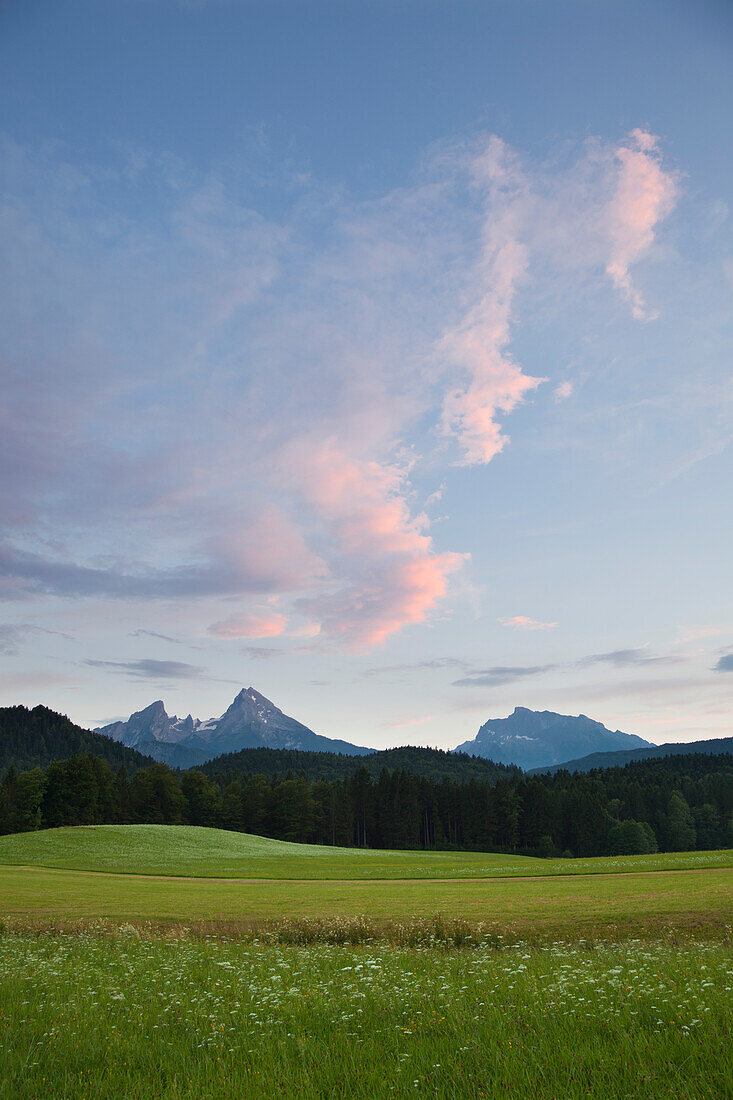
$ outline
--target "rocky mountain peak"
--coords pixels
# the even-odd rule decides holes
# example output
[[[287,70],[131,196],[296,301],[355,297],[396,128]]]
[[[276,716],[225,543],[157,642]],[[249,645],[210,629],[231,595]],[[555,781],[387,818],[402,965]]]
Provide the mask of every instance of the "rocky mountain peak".
[[[156,700],[140,711],[135,713],[130,717],[136,717],[150,719],[157,717],[167,717],[163,700]]]
[[[474,740],[463,743],[457,750],[485,757],[501,763],[518,765],[525,768],[540,767],[557,763],[594,752],[647,747],[649,743],[637,736],[607,729],[603,724],[584,715],[570,716],[548,711],[536,711],[522,707],[516,707],[507,718],[490,719],[481,726]]]
[[[133,714],[127,722],[118,722],[97,731],[129,745],[143,745],[148,754],[181,766],[196,765],[202,761],[224,753],[252,747],[265,747],[333,751],[356,755],[373,751],[344,741],[331,739],[318,735],[298,721],[286,715],[267,698],[251,686],[241,689],[223,715],[203,722],[189,715],[184,719],[168,716],[162,701],[157,700],[142,711]]]

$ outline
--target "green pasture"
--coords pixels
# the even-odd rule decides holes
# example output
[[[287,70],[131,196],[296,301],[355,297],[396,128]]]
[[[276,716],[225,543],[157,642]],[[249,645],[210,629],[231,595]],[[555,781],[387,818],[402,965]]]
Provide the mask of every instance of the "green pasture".
[[[207,922],[247,922],[288,918],[348,918],[362,916],[384,921],[429,918],[439,914],[483,922],[495,930],[514,935],[581,935],[584,929],[598,936],[676,925],[718,930],[733,919],[733,869],[717,869],[700,873],[679,871],[656,873],[453,881],[427,880],[355,881],[220,880],[123,875],[6,866],[0,870],[0,918],[67,921],[107,918],[118,921]]]
[[[200,878],[313,879],[322,880],[447,879],[600,874],[643,871],[733,868],[733,851],[671,853],[586,859],[543,859],[486,853],[399,851],[386,851],[297,844],[223,830],[186,826],[144,825],[99,825],[28,832],[0,837],[0,864],[161,876],[179,876]]]
[[[719,1100],[733,1095],[733,1044],[730,1036],[733,959],[723,945],[690,943],[683,952],[668,945],[637,942],[594,948],[556,944],[545,948],[403,949],[383,945],[295,947],[257,942],[142,939],[128,931],[113,938],[91,934],[44,936],[6,934],[0,938],[0,1094],[1,1100],[89,1100],[93,1097],[130,1100],[317,1098],[382,1100],[386,1097],[491,1098],[546,1100],[670,1100]]]
[[[0,919],[13,922],[136,921],[227,925],[241,930],[259,922],[366,918],[378,922],[460,918],[511,936],[596,935],[621,938],[641,929],[684,928],[715,934],[733,920],[733,851],[701,852],[585,860],[543,860],[495,854],[370,851],[290,844],[260,837],[204,828],[144,825],[78,827],[0,837]]]
[[[584,860],[541,860],[477,853],[383,852],[297,845],[217,830],[167,826],[97,826],[0,837],[0,1100],[123,1098],[284,1098],[491,1097],[575,1100],[580,1097],[706,1100],[733,1095],[732,989],[733,855],[730,851]]]

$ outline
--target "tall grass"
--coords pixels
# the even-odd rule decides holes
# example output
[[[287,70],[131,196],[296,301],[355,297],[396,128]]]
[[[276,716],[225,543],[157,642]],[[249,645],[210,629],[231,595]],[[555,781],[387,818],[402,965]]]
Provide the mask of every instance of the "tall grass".
[[[691,942],[683,947],[638,941],[600,945],[555,943],[543,948],[473,938],[473,946],[455,948],[457,925],[435,923],[432,940],[414,948],[371,941],[356,944],[275,942],[274,934],[244,940],[144,937],[132,925],[115,933],[37,934],[6,932],[0,939],[0,1097],[64,1097],[370,1097],[402,1096],[579,1098],[674,1097],[709,1100],[733,1095],[733,1045],[730,1034],[733,957],[724,944]]]

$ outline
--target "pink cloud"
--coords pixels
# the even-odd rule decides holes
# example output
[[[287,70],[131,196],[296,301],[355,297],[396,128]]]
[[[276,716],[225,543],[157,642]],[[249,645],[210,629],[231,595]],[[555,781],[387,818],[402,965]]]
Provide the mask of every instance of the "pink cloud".
[[[323,632],[335,638],[344,639],[356,652],[382,644],[392,635],[408,625],[425,622],[437,603],[447,595],[448,576],[460,568],[465,555],[450,553],[423,555],[413,552],[385,562],[370,569],[356,570],[353,582],[335,593],[302,601],[302,607],[320,618]]]
[[[459,324],[444,335],[440,348],[449,360],[461,368],[468,381],[446,393],[443,405],[442,425],[445,433],[456,437],[464,453],[461,465],[488,463],[508,442],[495,418],[500,413],[509,413],[544,380],[525,375],[506,350],[510,337],[511,311],[518,283],[525,277],[528,265],[528,249],[519,239],[528,203],[527,190],[515,157],[500,139],[491,136],[484,151],[474,160],[473,171],[476,184],[486,191],[487,214],[484,222],[481,252],[473,274],[472,292],[477,299]]]
[[[573,391],[573,384],[569,381],[566,380],[556,386],[554,393],[555,401],[558,403],[566,399],[572,395]]]
[[[612,253],[605,269],[617,288],[630,303],[633,316],[638,320],[651,319],[652,315],[647,314],[644,300],[631,279],[630,268],[653,244],[655,227],[674,209],[678,194],[677,176],[662,167],[661,158],[657,148],[658,140],[654,135],[637,128],[632,131],[626,144],[622,144],[616,149],[617,173],[615,192],[607,213],[607,227]]]
[[[236,616],[213,624],[209,629],[209,633],[226,638],[261,638],[279,636],[285,632],[288,621],[285,615],[274,612],[263,612]]]
[[[423,622],[447,593],[449,575],[459,569],[465,556],[451,552],[435,553],[431,537],[424,532],[428,521],[424,515],[412,517],[406,497],[408,490],[405,471],[397,465],[355,458],[334,444],[299,445],[291,451],[291,475],[300,481],[301,492],[316,514],[320,529],[333,539],[340,555],[335,573],[346,581],[339,589],[300,601],[300,608],[319,620],[323,633],[345,640],[356,649],[384,643],[388,637],[410,624]]]
[[[555,628],[558,624],[557,622],[543,622],[534,620],[526,616],[516,616],[512,617],[504,617],[497,619],[503,626],[510,627],[517,629],[533,631],[547,630]]]
[[[251,591],[276,592],[293,591],[315,583],[327,575],[328,570],[323,560],[309,548],[295,521],[274,504],[268,504],[251,511],[249,516],[238,520],[236,527],[223,527],[221,534],[209,539],[208,546],[220,572],[231,576],[234,588],[238,585]]]
[[[524,372],[509,352],[520,294],[529,283],[538,302],[606,269],[639,316],[645,309],[629,275],[676,198],[676,179],[662,167],[655,137],[639,129],[621,144],[589,143],[589,152],[566,169],[524,163],[496,136],[440,150],[419,186],[401,187],[377,201],[347,206],[331,196],[323,206],[314,190],[312,225],[305,211],[279,227],[242,208],[221,181],[172,189],[169,221],[135,225],[117,246],[89,230],[103,218],[77,223],[76,202],[48,193],[46,164],[16,187],[18,199],[33,194],[12,251],[34,275],[22,292],[34,305],[28,316],[10,300],[5,323],[24,324],[10,343],[22,347],[27,334],[41,333],[36,370],[16,366],[10,400],[17,429],[5,432],[10,465],[16,471],[3,515],[22,529],[55,499],[68,522],[69,562],[0,549],[0,568],[35,592],[102,593],[117,597],[240,597],[246,605],[287,594],[305,620],[257,609],[213,625],[221,638],[329,635],[355,647],[381,643],[408,625],[431,620],[465,556],[436,550],[426,516],[415,513],[407,467],[393,457],[402,443],[422,445],[425,420],[439,416],[464,465],[488,463],[507,443],[501,423],[543,381]],[[156,563],[78,566],[90,545],[111,551],[128,544],[156,546]],[[48,293],[58,299],[64,330],[90,334],[77,346],[68,340],[55,360],[46,351],[57,342],[43,329]],[[81,261],[49,239],[28,267],[25,250],[51,208],[62,240],[79,241]],[[139,319],[117,352],[108,342],[121,311]],[[157,400],[129,402],[155,361]],[[517,617],[506,622],[524,630],[552,626]],[[103,387],[98,362],[117,364]],[[102,191],[89,208],[105,211]],[[65,459],[48,461],[55,448]]]
[[[370,553],[428,552],[432,540],[420,530],[427,521],[423,515],[413,519],[404,495],[406,491],[406,471],[397,465],[352,457],[343,449],[331,443],[296,450],[293,458],[303,479],[303,493],[322,517],[334,525],[335,532],[344,550],[361,554]]]

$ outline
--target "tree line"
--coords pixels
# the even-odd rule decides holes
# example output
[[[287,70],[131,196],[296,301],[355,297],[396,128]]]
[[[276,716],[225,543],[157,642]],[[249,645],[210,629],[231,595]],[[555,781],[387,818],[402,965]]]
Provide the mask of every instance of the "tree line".
[[[402,770],[412,774],[441,779],[445,776],[463,783],[471,779],[492,781],[521,772],[517,766],[498,763],[486,758],[465,753],[417,746],[402,746],[354,756],[330,752],[262,747],[248,748],[216,757],[199,766],[201,771],[220,782],[230,782],[245,775],[258,774],[270,776],[303,773],[310,781],[340,779],[352,775],[362,766],[372,778],[377,779],[385,767],[389,771]]]
[[[114,769],[124,766],[129,773],[153,763],[152,758],[107,737],[79,727],[65,716],[39,705],[31,709],[19,705],[0,708],[0,777],[12,764],[17,770],[26,771],[36,767],[45,767],[54,760],[66,759],[76,754],[88,753],[103,759]]]
[[[310,781],[305,775],[208,776],[196,768],[179,773],[158,762],[129,774],[124,766],[114,771],[106,761],[86,753],[19,773],[11,766],[0,785],[0,832],[7,833],[62,826],[113,823],[151,823],[213,826],[291,841],[376,848],[495,851],[544,856],[590,856],[733,847],[733,755],[698,754],[649,760],[591,772],[530,776],[512,773],[495,782],[419,776],[400,769],[383,769],[375,779],[364,766],[342,779]]]

